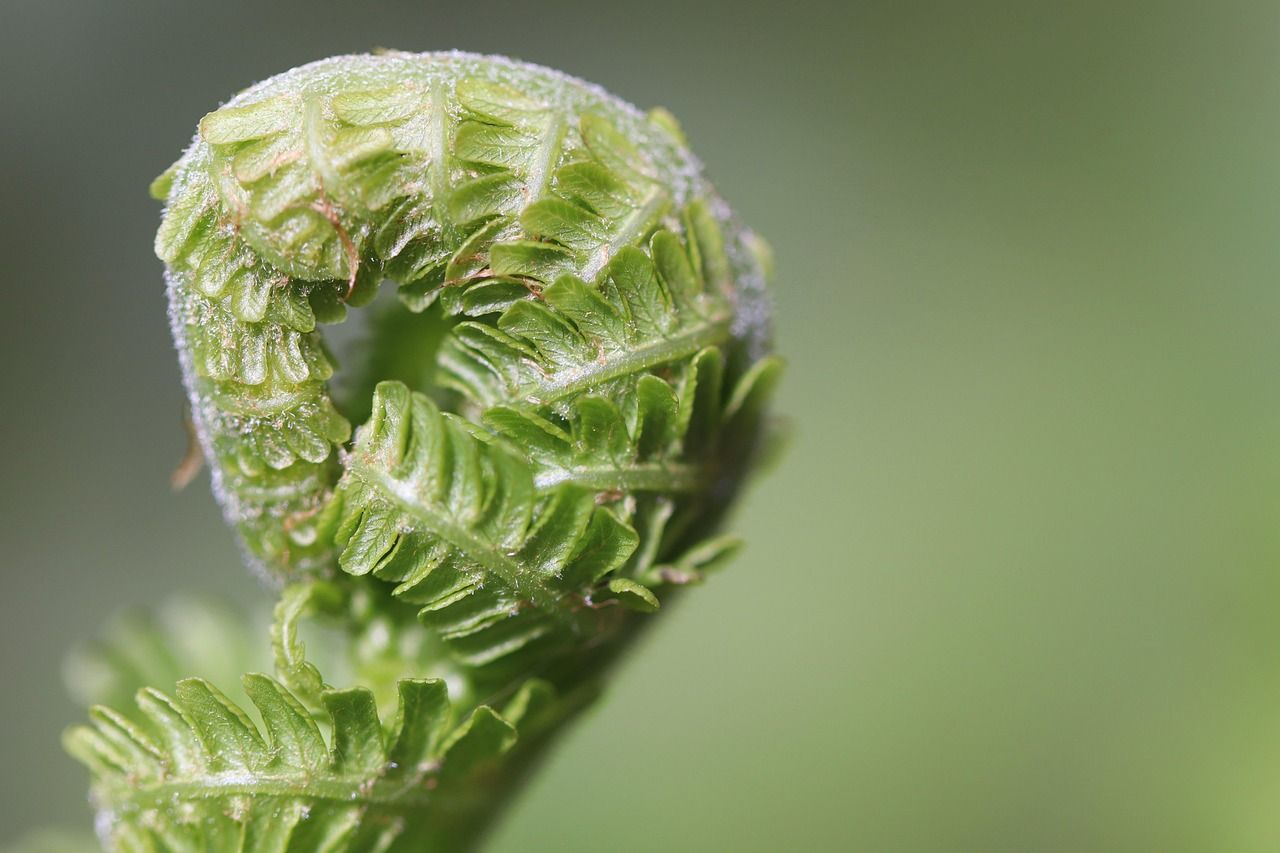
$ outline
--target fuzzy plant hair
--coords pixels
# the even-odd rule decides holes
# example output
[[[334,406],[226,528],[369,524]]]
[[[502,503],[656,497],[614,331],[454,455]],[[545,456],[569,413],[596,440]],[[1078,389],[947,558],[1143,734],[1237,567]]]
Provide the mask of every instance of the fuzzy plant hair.
[[[472,849],[556,733],[594,698],[609,666],[665,606],[736,548],[721,526],[763,444],[765,404],[781,369],[769,351],[766,248],[716,194],[669,113],[645,113],[580,80],[534,65],[456,52],[333,57],[255,84],[201,120],[192,145],[151,187],[165,205],[155,249],[165,264],[170,315],[199,446],[212,472],[214,491],[250,562],[279,593],[271,639],[274,674],[244,674],[240,701],[199,677],[160,693],[146,678],[173,678],[183,624],[102,645],[97,659],[111,699],[67,735],[67,747],[90,768],[100,841],[118,851],[453,851]],[[362,334],[329,348],[318,330],[367,303]],[[302,624],[338,637],[326,662],[299,639]],[[375,299],[388,279],[398,298]],[[207,640],[231,644],[229,627]],[[337,377],[334,350],[350,364]]]

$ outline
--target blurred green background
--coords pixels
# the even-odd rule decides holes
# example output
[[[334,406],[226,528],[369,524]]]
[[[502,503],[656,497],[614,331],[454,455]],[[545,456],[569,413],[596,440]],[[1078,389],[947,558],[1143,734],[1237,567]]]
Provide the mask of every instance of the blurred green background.
[[[244,85],[313,58],[379,47],[499,51],[595,80],[634,103],[670,107],[726,196],[776,247],[777,339],[791,366],[778,406],[792,427],[790,452],[735,519],[750,547],[731,568],[680,604],[618,675],[604,703],[572,733],[493,839],[492,850],[1271,851],[1280,849],[1280,588],[1277,560],[1280,270],[1280,7],[1274,3],[624,2],[78,2],[0,0],[0,399],[5,400],[0,467],[1,843],[45,823],[88,825],[84,773],[59,750],[59,731],[80,716],[61,685],[60,658],[121,605],[154,603],[181,589],[259,601],[202,480],[174,497],[167,476],[182,454],[181,394],[151,238],[160,213],[145,186],[178,155],[201,115]]]

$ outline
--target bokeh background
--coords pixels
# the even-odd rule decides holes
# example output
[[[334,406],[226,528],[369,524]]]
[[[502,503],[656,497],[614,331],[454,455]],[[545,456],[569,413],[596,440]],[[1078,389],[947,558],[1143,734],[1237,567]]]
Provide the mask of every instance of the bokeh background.
[[[1280,417],[1280,254],[1280,5],[1227,2],[688,2],[172,2],[0,0],[0,696],[0,845],[40,825],[88,826],[84,773],[59,750],[59,731],[80,716],[61,684],[60,658],[118,608],[195,590],[242,603],[260,600],[202,480],[173,496],[167,477],[182,454],[181,389],[168,335],[148,182],[175,158],[202,114],[245,85],[315,57],[382,47],[503,52],[594,80],[635,103],[671,108],[724,193],[777,250],[777,341],[791,364],[778,406],[790,425],[790,450],[735,519],[751,546],[731,568],[681,603],[618,675],[604,703],[571,734],[492,840],[493,851],[1272,851],[1280,849],[1280,544],[1277,535]]]

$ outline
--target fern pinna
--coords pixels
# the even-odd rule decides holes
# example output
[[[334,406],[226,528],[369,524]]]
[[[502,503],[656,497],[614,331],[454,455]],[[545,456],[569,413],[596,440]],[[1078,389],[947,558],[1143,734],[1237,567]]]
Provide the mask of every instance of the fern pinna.
[[[326,60],[271,78],[205,117],[189,150],[152,187],[166,205],[155,248],[166,264],[171,318],[198,436],[221,503],[250,560],[283,590],[274,628],[275,676],[245,675],[239,704],[202,679],[181,680],[171,694],[143,687],[133,709],[94,707],[91,724],[70,731],[67,746],[90,767],[102,841],[118,850],[454,850],[472,847],[550,736],[594,696],[603,670],[661,605],[734,548],[718,528],[761,444],[763,410],[781,365],[767,351],[766,250],[717,196],[667,113],[644,114],[588,84],[546,69],[493,56],[393,53]],[[317,329],[374,300],[383,280],[395,282],[400,301],[375,305],[343,394],[330,394],[335,361]],[[335,667],[358,686],[334,689],[304,652],[297,627],[304,619],[341,628],[348,650]]]

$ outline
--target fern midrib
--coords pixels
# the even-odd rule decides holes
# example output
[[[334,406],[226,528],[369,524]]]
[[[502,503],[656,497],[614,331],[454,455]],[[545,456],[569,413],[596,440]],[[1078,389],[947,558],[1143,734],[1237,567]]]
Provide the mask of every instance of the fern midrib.
[[[309,166],[317,182],[317,192],[323,197],[327,194],[326,187],[336,186],[341,182],[325,151],[325,145],[321,135],[324,125],[323,106],[320,98],[313,94],[307,93],[302,96],[302,105],[300,121],[300,133]]]
[[[709,479],[705,467],[678,463],[637,463],[623,466],[576,466],[548,468],[535,477],[535,486],[539,489],[546,489],[565,483],[571,483],[599,491],[621,491],[692,492],[699,491]]]
[[[277,383],[273,385],[269,396],[257,396],[235,399],[223,392],[224,401],[219,401],[227,413],[247,417],[267,418],[292,413],[299,409],[303,404],[313,402],[316,397],[316,388],[322,384],[319,380],[307,379],[300,383],[294,384]],[[211,382],[220,382],[208,377],[202,377]],[[221,390],[215,387],[215,391]]]
[[[428,177],[432,215],[437,221],[445,221],[441,212],[448,196],[450,179],[448,138],[452,122],[441,83],[433,80],[427,89],[426,145],[429,155]]]
[[[548,125],[539,139],[536,155],[531,162],[525,186],[526,196],[524,201],[525,207],[544,196],[550,184],[553,171],[562,149],[562,144],[568,127],[562,117],[553,114]]]
[[[257,796],[375,806],[405,810],[445,805],[447,811],[467,808],[480,802],[482,798],[440,794],[424,790],[421,777],[392,781],[373,775],[346,776],[288,775],[273,775],[241,770],[211,774],[194,779],[137,785],[119,782],[100,782],[98,787],[112,804],[129,804],[144,808],[160,808],[172,806],[175,800],[184,801],[216,799],[231,796]]]
[[[489,543],[479,538],[447,515],[405,493],[406,489],[403,483],[379,468],[353,455],[348,470],[382,495],[384,499],[418,522],[433,534],[456,548],[478,564],[486,571],[497,575],[519,596],[526,597],[537,607],[559,618],[564,618],[557,605],[557,597],[518,562]]]
[[[582,277],[588,281],[594,281],[601,271],[622,248],[635,244],[650,228],[668,204],[668,194],[659,186],[654,186],[646,195],[639,206],[623,220],[615,233],[587,262],[582,271]]]
[[[695,325],[678,334],[636,344],[625,350],[615,350],[604,360],[585,363],[574,368],[558,371],[548,380],[529,383],[519,392],[519,396],[541,405],[555,403],[617,378],[651,369],[660,365],[692,356],[704,348],[724,343],[730,336],[730,328],[727,319],[719,318]]]
[[[269,486],[259,486],[247,478],[234,478],[224,472],[223,477],[236,483],[236,494],[239,499],[266,502],[284,502],[301,496],[314,494],[316,489],[326,487],[331,483],[329,477],[324,475],[325,463],[302,463],[299,470],[304,466],[310,466],[314,473],[308,473],[304,476]]]

